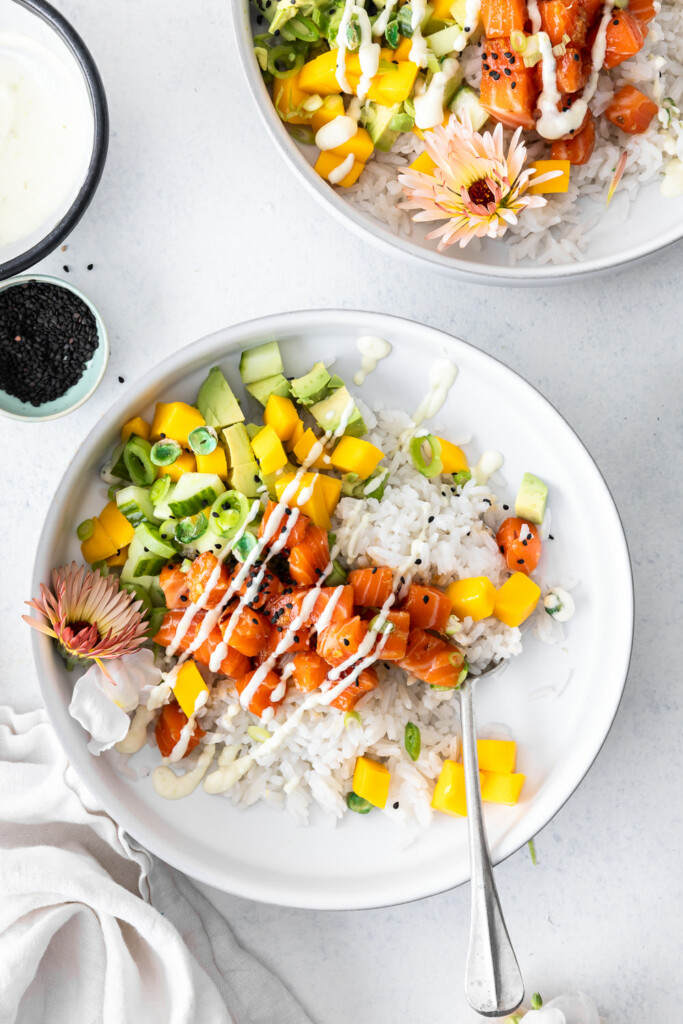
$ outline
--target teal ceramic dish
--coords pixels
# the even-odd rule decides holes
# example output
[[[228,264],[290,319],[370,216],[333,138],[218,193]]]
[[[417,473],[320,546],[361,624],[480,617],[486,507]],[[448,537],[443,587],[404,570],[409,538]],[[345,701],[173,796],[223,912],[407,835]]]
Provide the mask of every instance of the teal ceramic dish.
[[[0,292],[25,282],[34,281],[55,285],[73,293],[90,309],[96,321],[99,344],[80,379],[71,388],[58,398],[37,406],[30,405],[0,390],[0,414],[16,419],[38,422],[59,418],[81,406],[91,397],[103,378],[109,358],[109,344],[107,330],[98,310],[88,298],[76,287],[60,279],[45,275],[25,275],[0,283]]]

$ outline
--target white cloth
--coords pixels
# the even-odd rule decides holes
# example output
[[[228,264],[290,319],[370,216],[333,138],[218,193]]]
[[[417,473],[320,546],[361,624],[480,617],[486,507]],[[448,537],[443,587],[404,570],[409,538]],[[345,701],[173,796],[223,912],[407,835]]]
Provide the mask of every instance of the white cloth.
[[[279,980],[240,947],[222,917],[187,878],[138,847],[97,805],[69,765],[43,710],[17,716],[10,708],[0,707],[0,1024],[214,1024],[311,1024],[310,1020]]]

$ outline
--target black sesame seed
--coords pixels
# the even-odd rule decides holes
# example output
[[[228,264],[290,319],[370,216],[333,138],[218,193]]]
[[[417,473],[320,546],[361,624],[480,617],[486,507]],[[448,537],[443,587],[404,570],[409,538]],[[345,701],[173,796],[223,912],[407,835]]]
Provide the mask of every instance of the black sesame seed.
[[[491,500],[487,498],[484,498],[483,501],[490,506],[491,504]]]
[[[513,56],[511,52],[505,52],[504,55],[505,58],[509,60],[512,60]]]
[[[554,536],[551,534],[549,534],[549,540],[554,540]]]
[[[345,646],[349,646],[350,644],[350,640],[347,638],[343,638],[343,643]]]
[[[509,510],[509,505],[505,504],[503,504],[503,510]]]
[[[69,266],[64,264],[63,269],[65,273],[69,273]]]
[[[258,625],[258,619],[254,618],[252,618],[252,624],[257,625]]]
[[[491,52],[491,59],[493,60],[497,60],[499,59],[498,54]]]
[[[524,564],[525,561],[524,558],[521,558],[517,560],[517,564]]]
[[[214,511],[214,512],[211,513],[212,517],[217,518],[219,517],[219,513]]]
[[[482,67],[484,71],[489,71],[490,69],[490,65],[486,63],[484,63],[483,62]]]
[[[147,547],[143,547],[144,552],[147,553],[149,552],[149,549]]]
[[[287,507],[285,509],[285,515],[289,516],[293,513],[292,512],[291,508]]]
[[[420,558],[415,559],[415,565],[419,565],[422,563],[422,559]]]
[[[215,550],[221,551],[221,545],[218,543],[217,542],[214,546]]]
[[[523,546],[527,546],[528,542],[527,539],[523,539],[522,542]]]
[[[515,89],[516,87],[516,82],[512,81],[514,82],[511,82],[511,89]]]
[[[188,598],[186,595],[181,595],[180,600],[183,602],[187,602]]]
[[[373,575],[377,573],[377,567],[373,567],[371,571],[371,572]]]
[[[430,599],[428,595],[424,595],[423,598],[423,602],[424,604],[428,604]]]
[[[405,577],[403,576],[400,577],[400,582],[403,584],[405,584]]]
[[[504,68],[504,74],[508,76],[511,76],[512,73],[510,69],[508,68]]]
[[[514,55],[510,57],[510,64],[513,65],[516,63],[516,58]]]
[[[428,517],[428,523],[432,523],[434,521],[435,517],[433,515]]]
[[[574,54],[573,55],[573,59],[578,62],[580,59],[580,54],[576,53]]]
[[[92,271],[94,267],[94,266],[92,263],[87,265],[87,269],[88,271]]]
[[[293,640],[297,645],[299,642],[299,636],[294,636]]]
[[[500,545],[499,549],[502,555],[503,554],[505,553],[505,549],[503,545]]]
[[[120,376],[118,376],[118,382],[122,384],[123,383],[125,382],[124,377]]]
[[[253,476],[254,481],[258,483],[259,481],[260,483],[260,479],[259,475],[255,474]]]

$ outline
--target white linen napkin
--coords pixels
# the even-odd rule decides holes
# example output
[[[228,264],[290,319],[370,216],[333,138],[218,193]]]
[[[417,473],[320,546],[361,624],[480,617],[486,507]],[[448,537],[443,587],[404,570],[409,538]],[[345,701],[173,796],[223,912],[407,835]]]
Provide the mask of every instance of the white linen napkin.
[[[223,918],[185,876],[162,863],[134,843],[95,802],[67,762],[44,710],[19,715],[0,705],[0,1024],[140,1024],[311,1024],[310,1019],[279,980],[239,946]]]

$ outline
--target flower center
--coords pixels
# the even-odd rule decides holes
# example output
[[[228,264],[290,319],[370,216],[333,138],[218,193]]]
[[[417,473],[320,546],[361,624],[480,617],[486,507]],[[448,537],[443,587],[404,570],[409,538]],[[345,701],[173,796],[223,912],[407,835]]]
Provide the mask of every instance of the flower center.
[[[85,620],[80,620],[72,623],[71,622],[67,623],[75,635],[86,629],[90,629],[93,624]]]
[[[491,203],[495,203],[495,198],[491,190],[484,179],[479,179],[472,184],[467,190],[470,199],[474,204],[486,207]]]

